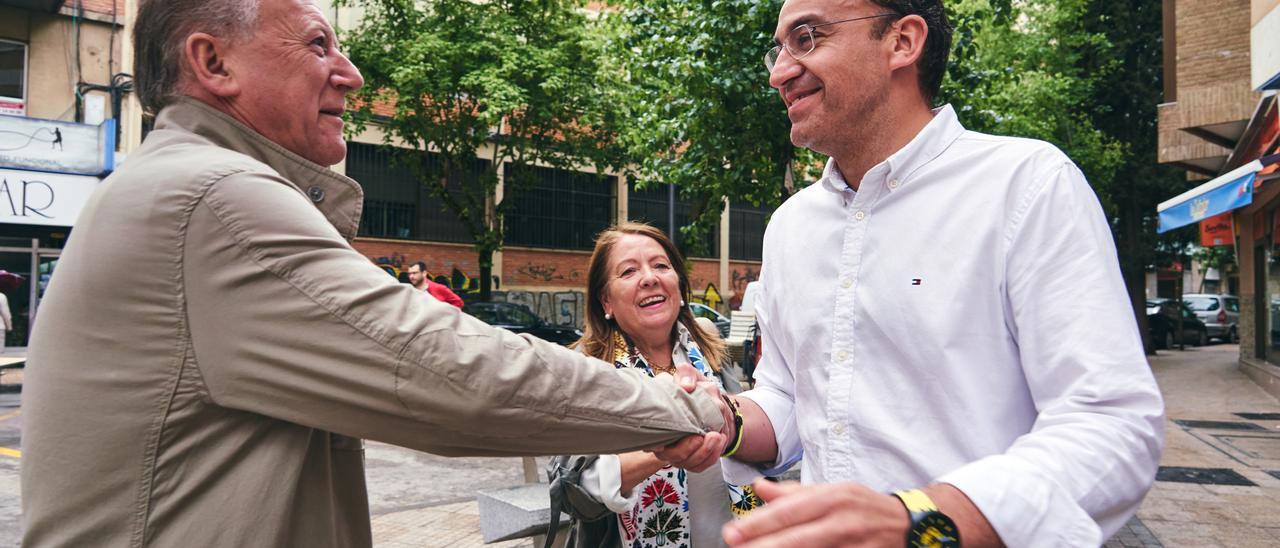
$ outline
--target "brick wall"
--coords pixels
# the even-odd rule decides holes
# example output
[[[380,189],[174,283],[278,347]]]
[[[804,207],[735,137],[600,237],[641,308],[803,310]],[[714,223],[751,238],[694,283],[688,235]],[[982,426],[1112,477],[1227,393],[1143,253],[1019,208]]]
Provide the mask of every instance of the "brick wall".
[[[1165,163],[1226,157],[1229,151],[1181,131],[1185,128],[1200,128],[1249,120],[1260,96],[1250,89],[1250,0],[1177,0],[1175,13],[1176,27],[1176,103],[1162,105],[1159,111],[1159,162]]]
[[[760,274],[761,262],[742,262],[736,261],[730,263],[729,281],[730,287],[725,290],[727,305],[730,310],[736,310],[740,307],[742,296],[747,284],[758,279]]]
[[[120,19],[124,19],[125,9],[125,0],[72,0],[66,2],[64,6],[74,8],[77,1],[82,6],[84,10],[98,13],[110,16],[114,7],[116,16]]]
[[[353,243],[354,248],[375,263],[390,265],[402,271],[406,271],[410,265],[419,260],[426,262],[428,271],[434,278],[449,277],[449,285],[454,286],[454,277],[464,285],[478,283],[475,279],[479,274],[478,255],[472,246],[443,243],[427,243],[393,240],[358,238]]]
[[[1250,69],[1249,53],[1250,45],[1250,0],[1179,0],[1176,7],[1177,75],[1180,103],[1185,89],[1218,85],[1225,80],[1248,80]]]
[[[503,254],[503,267],[502,280],[504,289],[521,288],[574,288],[585,291],[587,285],[590,253],[583,251],[570,251],[538,250],[523,248],[505,248]]]
[[[583,251],[563,251],[508,247],[502,253],[502,273],[495,273],[494,299],[528,305],[548,322],[566,325],[581,325],[582,304],[587,289],[590,253]],[[404,272],[416,261],[423,260],[433,278],[462,294],[478,292],[478,255],[470,245],[363,238],[358,238],[352,243],[355,249],[376,264],[392,267],[398,272]],[[691,259],[690,287],[696,301],[710,305],[725,313],[738,305],[745,284],[758,278],[760,266],[759,262],[735,261],[730,263],[729,287],[720,288],[720,262],[715,259]]]

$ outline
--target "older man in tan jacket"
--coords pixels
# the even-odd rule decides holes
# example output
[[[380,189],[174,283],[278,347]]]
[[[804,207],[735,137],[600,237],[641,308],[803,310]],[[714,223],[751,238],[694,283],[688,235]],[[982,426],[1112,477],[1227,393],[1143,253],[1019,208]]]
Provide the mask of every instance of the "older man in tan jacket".
[[[723,416],[715,400],[700,391],[688,395],[674,383],[650,381],[551,344],[493,328],[386,276],[348,244],[358,227],[363,195],[358,184],[323,167],[342,160],[344,96],[364,83],[358,71],[337,48],[333,32],[318,9],[305,0],[144,0],[135,31],[140,99],[159,116],[145,143],[95,194],[76,226],[48,292],[32,341],[24,395],[23,524],[26,546],[366,546],[371,543],[361,437],[444,455],[514,455],[627,451],[722,427]]]

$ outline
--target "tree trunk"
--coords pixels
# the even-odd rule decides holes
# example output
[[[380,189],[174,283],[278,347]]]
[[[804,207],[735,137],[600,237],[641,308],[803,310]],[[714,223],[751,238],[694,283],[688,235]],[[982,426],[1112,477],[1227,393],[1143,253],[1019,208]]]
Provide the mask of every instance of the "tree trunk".
[[[1146,283],[1145,263],[1141,249],[1141,214],[1131,202],[1122,208],[1123,244],[1121,259],[1122,273],[1145,353],[1149,355],[1155,355],[1154,341],[1151,340],[1146,313]]]
[[[479,271],[480,291],[479,300],[482,302],[490,302],[492,295],[492,281],[493,259],[494,249],[487,245],[479,249]]]

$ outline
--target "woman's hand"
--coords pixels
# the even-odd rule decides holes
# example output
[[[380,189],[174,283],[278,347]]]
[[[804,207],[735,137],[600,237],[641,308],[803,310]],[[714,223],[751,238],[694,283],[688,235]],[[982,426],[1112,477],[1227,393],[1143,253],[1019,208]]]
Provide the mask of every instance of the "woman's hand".
[[[633,489],[647,478],[666,467],[670,464],[658,458],[653,454],[642,451],[618,454],[621,479],[620,492],[624,498],[629,498]]]

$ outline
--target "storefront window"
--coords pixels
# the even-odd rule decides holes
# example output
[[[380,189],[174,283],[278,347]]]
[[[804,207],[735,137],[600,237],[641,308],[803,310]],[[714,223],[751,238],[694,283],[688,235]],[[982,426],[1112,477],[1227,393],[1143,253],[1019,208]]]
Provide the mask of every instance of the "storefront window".
[[[1274,224],[1277,218],[1274,211],[1267,217],[1272,219],[1272,231],[1267,236],[1266,244],[1257,248],[1264,252],[1258,257],[1265,272],[1265,290],[1258,293],[1266,300],[1256,304],[1266,312],[1256,315],[1260,324],[1257,332],[1262,341],[1266,360],[1271,363],[1280,364],[1280,230],[1276,230]]]

